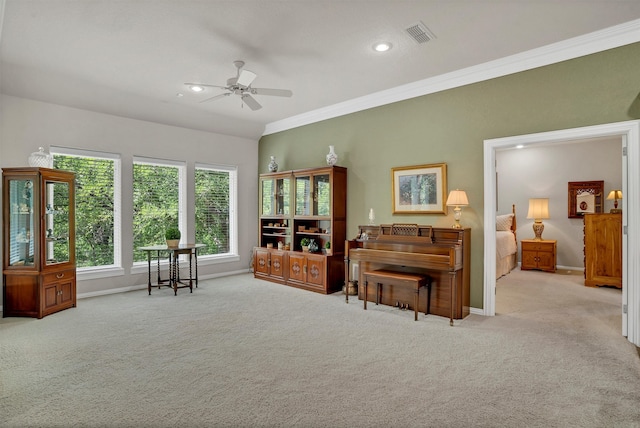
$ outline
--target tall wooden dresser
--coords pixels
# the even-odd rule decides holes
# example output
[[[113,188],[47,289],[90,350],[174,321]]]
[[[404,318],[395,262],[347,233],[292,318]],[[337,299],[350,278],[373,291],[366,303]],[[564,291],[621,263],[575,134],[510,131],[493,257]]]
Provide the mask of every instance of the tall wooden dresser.
[[[612,286],[622,288],[622,213],[617,213],[584,214],[584,242],[585,286]]]

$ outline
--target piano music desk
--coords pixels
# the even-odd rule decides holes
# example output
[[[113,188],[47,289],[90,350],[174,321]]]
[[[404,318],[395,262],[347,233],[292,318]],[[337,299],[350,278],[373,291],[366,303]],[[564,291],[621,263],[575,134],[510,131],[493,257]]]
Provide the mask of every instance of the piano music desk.
[[[364,272],[364,309],[367,310],[367,290],[368,282],[371,281],[376,284],[376,306],[380,302],[380,287],[384,284],[395,286],[409,286],[415,289],[414,302],[414,320],[417,321],[418,317],[419,291],[421,287],[427,287],[427,303],[424,315],[428,315],[430,303],[431,280],[428,276],[380,269],[382,270],[376,270]]]

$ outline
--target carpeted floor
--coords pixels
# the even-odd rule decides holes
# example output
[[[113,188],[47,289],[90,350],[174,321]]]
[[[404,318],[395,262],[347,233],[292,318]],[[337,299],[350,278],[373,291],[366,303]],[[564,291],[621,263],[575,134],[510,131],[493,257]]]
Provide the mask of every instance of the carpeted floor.
[[[413,312],[372,305],[364,312],[361,300],[345,304],[343,294],[325,296],[254,279],[249,274],[203,281],[193,294],[181,289],[176,297],[170,289],[156,290],[149,297],[145,290],[80,300],[77,307],[39,320],[4,317],[0,322],[0,427],[11,427],[515,427],[640,427],[640,360],[633,345],[620,335],[620,290],[585,288],[579,276],[515,271],[497,282],[497,317],[470,316],[450,328],[447,318],[421,314],[418,322],[413,322]]]

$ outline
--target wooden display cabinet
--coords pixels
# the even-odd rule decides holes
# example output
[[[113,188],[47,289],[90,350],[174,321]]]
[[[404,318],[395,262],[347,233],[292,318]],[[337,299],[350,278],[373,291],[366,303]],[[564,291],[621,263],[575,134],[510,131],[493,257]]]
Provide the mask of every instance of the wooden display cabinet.
[[[75,222],[75,176],[72,172],[33,167],[29,168],[3,168],[3,317],[20,316],[41,318],[52,313],[76,306]]]
[[[553,240],[521,240],[521,270],[540,270],[548,272],[556,272],[556,245],[557,241]]]
[[[346,237],[346,202],[347,172],[346,168],[334,166],[265,174],[260,175],[260,193],[261,213],[259,221],[259,247],[254,248],[254,273],[255,277],[327,294],[341,289],[344,282],[344,244]],[[303,253],[301,243],[303,238],[313,239],[319,250],[315,253]]]

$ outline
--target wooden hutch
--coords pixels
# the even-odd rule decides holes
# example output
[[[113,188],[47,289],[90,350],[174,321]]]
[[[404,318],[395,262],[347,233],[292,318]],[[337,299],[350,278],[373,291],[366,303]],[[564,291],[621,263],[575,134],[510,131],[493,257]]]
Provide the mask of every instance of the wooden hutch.
[[[347,169],[339,166],[326,167],[260,174],[260,193],[259,246],[254,248],[253,259],[254,277],[295,287],[327,294],[341,290],[344,282],[344,244],[346,237]],[[301,243],[304,238],[314,241],[318,249],[313,252],[303,252]]]

